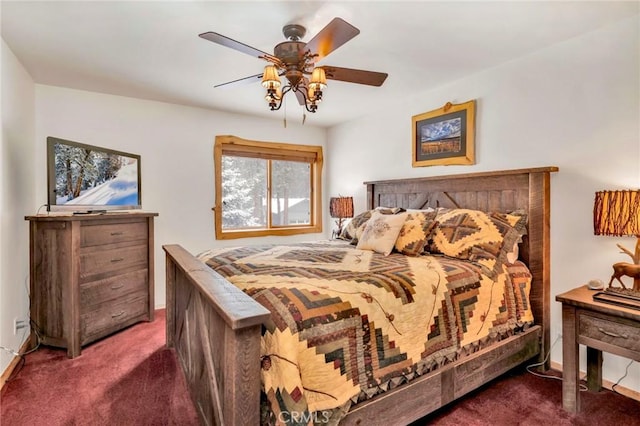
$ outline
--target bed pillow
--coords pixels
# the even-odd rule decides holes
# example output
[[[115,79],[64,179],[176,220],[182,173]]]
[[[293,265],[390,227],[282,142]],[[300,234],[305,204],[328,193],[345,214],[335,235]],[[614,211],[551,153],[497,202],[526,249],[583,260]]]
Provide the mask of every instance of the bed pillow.
[[[436,212],[436,209],[429,207],[428,207],[424,209],[412,209],[410,208],[406,209],[406,212],[411,213],[417,213],[415,212],[424,213],[429,213]]]
[[[339,237],[344,240],[351,241],[355,238],[356,230],[362,226],[364,226],[371,216],[373,210],[369,210],[361,213],[353,217],[342,230]]]
[[[428,211],[420,210],[407,210],[407,217],[401,229],[395,244],[395,249],[400,253],[411,256],[417,256],[423,254],[430,235],[437,222],[435,220],[436,214],[435,210]]]
[[[499,261],[504,264],[510,263],[507,254],[512,258],[514,253],[514,249],[526,233],[526,216],[493,212],[489,213],[476,210],[462,209],[452,209],[436,216],[437,224],[433,230],[429,246],[430,252],[460,259],[482,262]]]
[[[513,290],[516,307],[516,316],[519,322],[524,323],[532,323],[534,319],[529,297],[531,288],[532,276],[530,271],[522,261],[515,261],[513,264],[505,266],[509,276]]]
[[[355,245],[358,241],[364,230],[366,223],[376,211],[382,214],[389,215],[396,214],[405,210],[401,208],[393,207],[378,207],[361,213],[352,218],[342,231],[339,237],[341,239],[349,241]]]
[[[390,254],[394,247],[400,231],[404,224],[407,216],[407,213],[402,213],[390,215],[374,211],[366,224],[361,236],[358,241],[357,248],[363,250],[371,250],[386,256]]]

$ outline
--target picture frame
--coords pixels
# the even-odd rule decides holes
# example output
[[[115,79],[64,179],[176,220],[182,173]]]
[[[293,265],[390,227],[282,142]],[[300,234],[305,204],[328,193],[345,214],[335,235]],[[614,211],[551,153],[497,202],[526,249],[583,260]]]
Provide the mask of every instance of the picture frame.
[[[441,108],[420,114],[412,117],[412,166],[416,167],[440,165],[468,165],[475,164],[475,99],[461,104],[453,104],[449,102]]]

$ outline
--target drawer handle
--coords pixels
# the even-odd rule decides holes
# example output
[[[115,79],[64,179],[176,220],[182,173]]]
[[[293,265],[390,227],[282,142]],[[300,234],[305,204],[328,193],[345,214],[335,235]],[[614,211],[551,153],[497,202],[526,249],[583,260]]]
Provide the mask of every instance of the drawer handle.
[[[604,334],[615,338],[621,337],[625,339],[628,339],[629,336],[624,334],[618,334],[611,332],[607,331],[600,327],[598,327],[598,330]]]
[[[112,264],[113,263],[120,262],[124,260],[124,258],[113,258],[115,259],[111,259]]]
[[[124,284],[121,284],[112,286],[111,287],[112,290],[116,290],[121,288],[124,287]]]
[[[110,235],[113,236],[118,236],[123,235],[123,232],[111,232]]]
[[[126,312],[124,311],[120,311],[120,312],[116,314],[112,314],[111,317],[113,318],[117,318],[121,316]]]

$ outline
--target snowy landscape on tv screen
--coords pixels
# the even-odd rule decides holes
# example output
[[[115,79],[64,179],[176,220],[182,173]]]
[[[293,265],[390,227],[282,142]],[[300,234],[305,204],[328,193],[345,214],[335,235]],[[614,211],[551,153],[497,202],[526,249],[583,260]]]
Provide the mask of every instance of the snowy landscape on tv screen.
[[[54,147],[55,165],[56,205],[135,206],[139,204],[138,193],[138,159],[97,150],[56,143]]]

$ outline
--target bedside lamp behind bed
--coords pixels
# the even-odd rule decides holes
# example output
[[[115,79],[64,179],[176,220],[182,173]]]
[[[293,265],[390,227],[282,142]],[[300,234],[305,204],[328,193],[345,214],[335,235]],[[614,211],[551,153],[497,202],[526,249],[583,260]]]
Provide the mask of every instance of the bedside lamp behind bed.
[[[332,238],[336,238],[340,236],[342,229],[344,219],[354,217],[353,197],[345,197],[341,196],[330,198],[330,216],[336,219],[337,229],[332,232]]]

